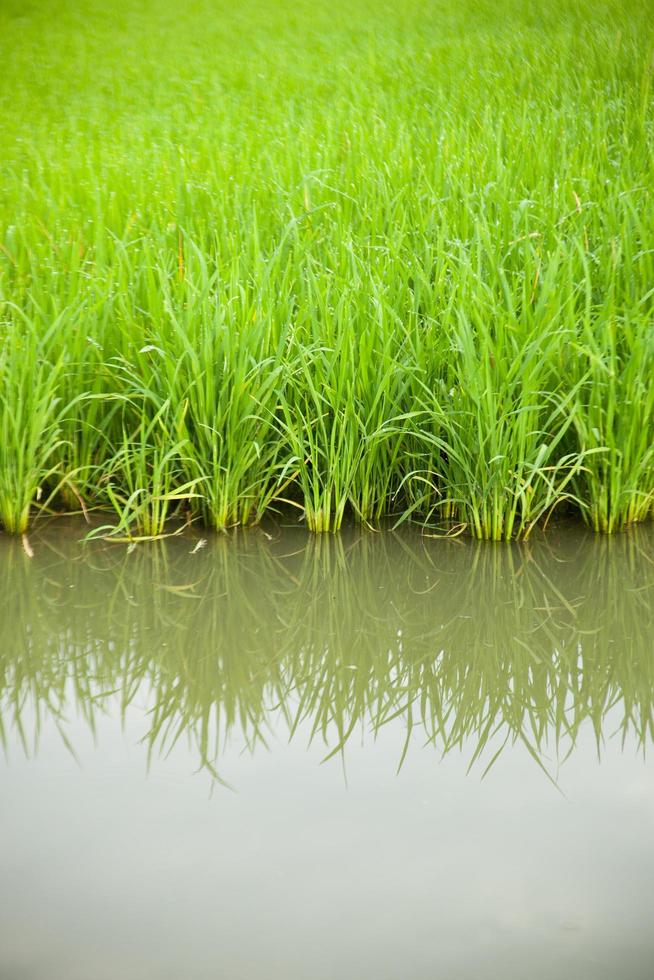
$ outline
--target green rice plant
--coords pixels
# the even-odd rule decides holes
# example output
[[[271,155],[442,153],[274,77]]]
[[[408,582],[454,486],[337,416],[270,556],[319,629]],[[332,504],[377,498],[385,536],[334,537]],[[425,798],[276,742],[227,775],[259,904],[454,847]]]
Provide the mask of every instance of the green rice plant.
[[[651,381],[654,371],[654,341],[650,322],[633,323],[628,326],[622,352],[617,349],[616,338],[621,325],[616,322],[603,324],[601,344],[589,337],[579,355],[587,363],[590,377],[574,407],[574,420],[577,437],[582,451],[591,448],[598,451],[588,457],[577,478],[579,499],[583,500],[582,513],[594,530],[610,533],[650,517],[654,506],[654,392]]]
[[[287,328],[276,323],[273,312],[263,307],[260,297],[241,288],[236,268],[227,284],[208,271],[205,256],[188,241],[188,262],[183,289],[171,290],[162,274],[158,292],[164,302],[148,334],[150,341],[145,350],[152,359],[152,383],[163,396],[168,394],[179,418],[178,430],[185,443],[181,466],[186,486],[196,486],[196,506],[207,525],[221,530],[232,525],[257,523],[279,490],[283,460],[276,419],[286,382]]]
[[[86,514],[89,506],[101,506],[106,502],[97,483],[98,474],[108,463],[113,454],[114,437],[121,430],[114,423],[125,396],[116,382],[115,372],[110,361],[112,350],[106,351],[102,343],[108,331],[99,324],[92,333],[86,333],[83,328],[63,331],[59,342],[61,362],[58,389],[66,409],[61,416],[61,440],[55,454],[59,476],[57,498],[66,510],[83,510]]]
[[[126,392],[120,403],[121,426],[120,434],[112,443],[112,457],[103,462],[98,481],[102,493],[119,518],[117,526],[103,525],[94,528],[87,537],[93,537],[104,534],[132,536],[134,529],[139,537],[157,537],[163,535],[171,510],[194,498],[193,490],[198,480],[183,481],[183,463],[186,441],[182,434],[184,422],[179,413],[180,406],[173,407],[170,398],[162,399],[132,365],[122,359],[115,362],[116,387]]]
[[[301,494],[304,513],[308,528],[316,532],[338,530],[341,526],[362,451],[352,402],[348,398],[349,393],[338,386],[344,375],[338,371],[339,356],[326,348],[321,350],[299,352],[300,366],[290,382],[282,406],[282,424],[284,436],[292,451],[288,468],[297,471],[297,481]]]
[[[93,529],[88,536],[94,537],[108,532],[112,535],[124,534],[131,537],[134,529],[139,537],[158,537],[164,533],[172,502],[188,499],[192,485],[180,485],[180,457],[184,444],[174,441],[174,431],[167,419],[171,407],[167,401],[154,414],[150,420],[140,420],[135,431],[124,429],[122,443],[117,443],[112,459],[106,463],[101,480],[108,500],[119,518],[118,525],[102,525]]]
[[[1,327],[0,342],[0,522],[7,532],[20,535],[28,529],[32,504],[44,497],[46,488],[57,472],[56,454],[61,444],[61,419],[65,409],[61,402],[59,385],[62,369],[62,357],[51,358],[51,344],[66,320],[62,314],[47,327],[7,305],[4,310],[6,319]]]
[[[452,332],[453,347],[445,376],[424,390],[419,402],[421,411],[415,416],[415,440],[425,445],[429,464],[423,470],[426,487],[423,506],[429,506],[427,518],[456,519],[476,538],[508,541],[512,536],[527,537],[538,521],[571,496],[570,483],[582,463],[578,453],[564,451],[564,438],[570,425],[576,388],[563,395],[552,373],[566,335],[555,308],[555,324],[550,304],[559,265],[554,258],[544,275],[538,300],[512,293],[502,270],[498,270],[504,293],[500,304],[488,289],[455,313],[459,324]],[[463,289],[471,277],[470,268],[462,268]],[[443,500],[433,496],[434,475]],[[466,312],[475,309],[474,322]],[[421,476],[420,468],[410,476]]]
[[[587,268],[586,313],[571,368],[587,378],[576,392],[572,414],[578,446],[582,453],[591,450],[575,480],[583,517],[594,530],[610,534],[651,516],[654,506],[654,337],[650,316],[642,315],[641,307],[622,314],[610,309],[602,316],[595,316],[591,310],[590,273]]]
[[[298,300],[299,312],[304,315],[294,333],[290,356],[294,367],[282,403],[281,434],[293,453],[285,468],[295,472],[307,525],[313,532],[336,531],[341,527],[347,506],[360,522],[376,521],[393,506],[393,497],[399,487],[398,471],[407,426],[388,424],[401,415],[413,383],[410,350],[399,315],[383,302],[383,285],[372,276],[365,280],[360,268],[355,272],[356,290],[349,284],[349,272],[338,277],[329,273],[327,284],[310,264],[304,272],[303,293]],[[360,259],[351,248],[342,261],[360,266]]]

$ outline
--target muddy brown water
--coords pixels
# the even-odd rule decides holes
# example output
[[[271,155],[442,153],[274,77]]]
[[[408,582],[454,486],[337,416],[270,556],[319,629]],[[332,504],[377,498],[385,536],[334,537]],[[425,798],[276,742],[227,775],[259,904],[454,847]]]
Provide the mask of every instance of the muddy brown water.
[[[654,771],[650,760],[654,730],[654,528],[647,526],[607,540],[564,525],[525,545],[499,546],[426,538],[414,531],[374,533],[348,529],[339,536],[309,537],[303,530],[276,527],[202,539],[198,533],[129,548],[123,544],[80,544],[81,524],[58,519],[31,534],[32,559],[17,541],[0,536],[0,920],[1,980],[233,980],[651,980],[654,949]]]

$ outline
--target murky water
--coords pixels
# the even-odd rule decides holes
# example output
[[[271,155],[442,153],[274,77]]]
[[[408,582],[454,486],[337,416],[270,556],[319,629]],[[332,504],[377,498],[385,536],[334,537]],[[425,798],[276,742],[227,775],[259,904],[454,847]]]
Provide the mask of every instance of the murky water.
[[[0,979],[5,980],[307,980],[552,980],[650,980],[654,950],[654,771],[649,760],[654,729],[654,528],[643,528],[607,541],[567,527],[527,545],[506,547],[350,530],[336,539],[276,528],[210,539],[202,548],[198,536],[138,546],[79,544],[81,526],[59,520],[32,535],[32,560],[17,542],[0,537],[0,718],[5,757],[0,763]]]

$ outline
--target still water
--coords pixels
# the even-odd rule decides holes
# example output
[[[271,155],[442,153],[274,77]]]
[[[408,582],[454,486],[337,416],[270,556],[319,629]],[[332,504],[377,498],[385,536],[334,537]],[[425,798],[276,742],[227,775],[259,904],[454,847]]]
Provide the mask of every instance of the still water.
[[[83,528],[60,518],[31,535],[31,560],[18,542],[0,536],[0,936],[0,980],[553,980],[650,980],[654,973],[654,769],[650,761],[654,722],[654,528],[645,527],[607,541],[566,526],[523,546],[499,546],[421,537],[418,532],[359,532],[315,538],[300,530],[276,527],[201,540],[198,535],[139,545],[80,543]]]

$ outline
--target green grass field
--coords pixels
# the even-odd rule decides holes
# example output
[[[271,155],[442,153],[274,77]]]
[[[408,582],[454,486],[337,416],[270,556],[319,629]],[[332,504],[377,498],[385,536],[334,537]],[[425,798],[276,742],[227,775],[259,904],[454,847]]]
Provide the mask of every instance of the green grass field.
[[[218,528],[256,522],[267,510],[294,505],[311,530],[337,530],[346,513],[371,524],[387,515],[466,530],[481,539],[523,537],[562,503],[599,531],[614,531],[654,514],[654,6],[650,0],[405,0],[401,3],[331,0],[283,4],[278,0],[113,0],[0,0],[3,69],[0,84],[0,522],[8,532],[24,532],[38,509],[107,509],[114,534],[150,536],[163,533],[168,519],[178,514]]]

